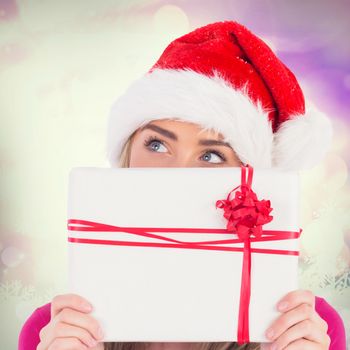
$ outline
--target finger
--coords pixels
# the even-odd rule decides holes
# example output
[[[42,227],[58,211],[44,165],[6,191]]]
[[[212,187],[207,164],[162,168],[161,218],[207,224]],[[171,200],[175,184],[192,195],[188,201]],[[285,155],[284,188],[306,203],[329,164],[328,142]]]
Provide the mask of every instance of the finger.
[[[277,304],[277,309],[280,311],[285,312],[296,307],[297,306],[304,303],[308,304],[314,308],[315,308],[315,296],[311,291],[298,289],[291,292],[290,292],[281,299]]]
[[[303,338],[311,342],[319,345],[326,343],[326,337],[327,335],[310,320],[305,320],[293,326],[286,331],[273,342],[277,349],[285,349],[289,344],[298,340],[299,339]],[[303,347],[299,349],[304,349]]]
[[[51,339],[46,335],[49,333],[52,326],[52,323],[50,322],[44,327],[40,329],[39,336],[40,342],[36,350],[46,350],[48,347],[51,341]]]
[[[72,325],[60,322],[59,321],[54,328],[51,328],[51,331],[48,335],[50,339],[54,340],[56,338],[64,338],[73,337],[78,338],[81,342],[90,347],[96,346],[97,342],[87,330],[83,328],[74,326]]]
[[[279,316],[271,325],[267,330],[266,333],[267,338],[271,340],[275,340],[277,338],[282,334],[288,329],[294,325],[304,320],[308,319],[312,320],[317,323],[315,320],[316,316],[315,317],[315,312],[309,304],[301,304],[295,308],[284,313]]]
[[[49,346],[47,350],[85,350],[89,348],[78,339],[76,338],[56,338],[53,343]]]
[[[64,294],[62,295],[58,295],[54,297],[51,303],[51,318],[55,317],[61,310],[65,308],[69,308],[77,310],[83,312],[88,312],[92,311],[92,305],[85,299],[79,295],[75,294]]]
[[[316,321],[319,325],[322,330],[326,333],[328,333],[328,329],[329,327],[327,321],[326,321],[315,311],[316,316],[315,317]]]
[[[59,322],[82,328],[88,331],[92,337],[93,337],[97,340],[102,340],[103,336],[103,332],[98,322],[95,318],[88,314],[83,313],[72,309],[68,308],[64,309],[54,318],[53,323],[55,326]]]

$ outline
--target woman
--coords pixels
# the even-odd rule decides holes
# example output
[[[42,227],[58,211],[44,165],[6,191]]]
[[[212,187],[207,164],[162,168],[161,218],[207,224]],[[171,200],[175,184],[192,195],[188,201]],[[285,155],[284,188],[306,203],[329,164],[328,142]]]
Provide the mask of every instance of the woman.
[[[108,158],[112,167],[212,167],[250,165],[257,168],[269,168],[300,169],[312,166],[321,160],[330,144],[332,134],[330,121],[315,109],[305,110],[304,97],[295,77],[265,44],[245,27],[235,22],[226,21],[207,25],[175,40],[167,47],[157,62],[147,74],[130,86],[126,93],[117,100],[111,111],[108,128]],[[259,349],[261,344],[211,343],[102,343],[103,333],[97,322],[90,314],[93,306],[81,296],[68,294],[57,296],[49,303],[35,310],[23,327],[19,339],[19,350],[85,349],[89,347],[96,350],[129,349],[171,350],[206,349]],[[323,299],[315,296],[309,290],[295,290],[287,294],[276,306],[282,314],[266,329],[266,336],[272,342],[260,348],[296,350],[345,350],[345,334],[343,322],[336,311]]]

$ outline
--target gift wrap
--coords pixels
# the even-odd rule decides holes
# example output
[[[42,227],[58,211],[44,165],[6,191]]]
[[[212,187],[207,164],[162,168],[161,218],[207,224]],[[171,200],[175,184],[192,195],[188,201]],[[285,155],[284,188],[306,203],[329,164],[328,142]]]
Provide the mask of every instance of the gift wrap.
[[[250,169],[251,180],[250,185],[260,203],[269,203],[272,209],[269,214],[273,219],[261,226],[262,233],[259,237],[249,233],[242,238],[232,227],[243,212],[238,208],[230,213],[237,219],[230,218],[218,201],[229,203],[240,188],[230,192],[248,180],[243,180],[243,173],[248,167],[204,168],[106,168],[84,167],[72,168],[69,174],[68,207],[69,292],[78,294],[90,301],[93,306],[92,314],[100,323],[104,331],[104,341],[127,342],[131,341],[152,342],[267,342],[264,332],[280,314],[276,308],[276,303],[289,292],[298,288],[298,262],[300,229],[299,224],[299,176],[297,172],[268,169]]]

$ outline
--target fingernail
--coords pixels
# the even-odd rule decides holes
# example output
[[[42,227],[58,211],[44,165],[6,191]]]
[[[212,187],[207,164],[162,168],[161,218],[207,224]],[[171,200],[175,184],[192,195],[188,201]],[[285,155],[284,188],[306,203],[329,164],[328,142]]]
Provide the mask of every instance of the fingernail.
[[[267,330],[266,335],[269,339],[272,339],[274,334],[273,328],[272,330],[271,328]]]
[[[284,301],[280,303],[279,302],[278,309],[281,310],[285,310],[287,308],[288,304],[288,302]]]
[[[83,306],[84,310],[89,311],[93,310],[92,309],[92,307],[89,303],[85,303],[81,306]]]

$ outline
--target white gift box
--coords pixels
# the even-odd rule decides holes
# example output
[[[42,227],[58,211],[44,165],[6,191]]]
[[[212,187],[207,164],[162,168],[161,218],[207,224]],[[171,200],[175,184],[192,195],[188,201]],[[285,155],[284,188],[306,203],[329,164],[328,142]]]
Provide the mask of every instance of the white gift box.
[[[91,302],[94,308],[92,315],[100,322],[105,334],[104,341],[187,342],[214,342],[237,341],[237,337],[243,258],[243,243],[210,244],[215,249],[206,249],[205,243],[195,245],[185,242],[205,242],[237,238],[236,234],[226,231],[227,220],[223,217],[223,210],[215,206],[216,200],[225,199],[230,191],[241,184],[241,167],[209,168],[105,168],[81,167],[72,169],[69,175],[68,202],[68,222],[77,229],[68,229],[69,269],[69,292],[79,294]],[[289,292],[298,288],[298,262],[299,238],[251,242],[251,289],[249,309],[249,338],[251,342],[266,342],[265,330],[280,314],[276,308],[276,303]],[[263,226],[263,230],[299,232],[299,176],[297,172],[266,169],[254,169],[252,188],[259,200],[265,199],[271,202],[273,220]],[[105,227],[85,231],[80,228],[90,226],[86,224],[71,224],[72,219],[113,226],[110,231]],[[294,254],[265,253],[274,250],[295,252]],[[196,229],[202,232],[191,232]]]

